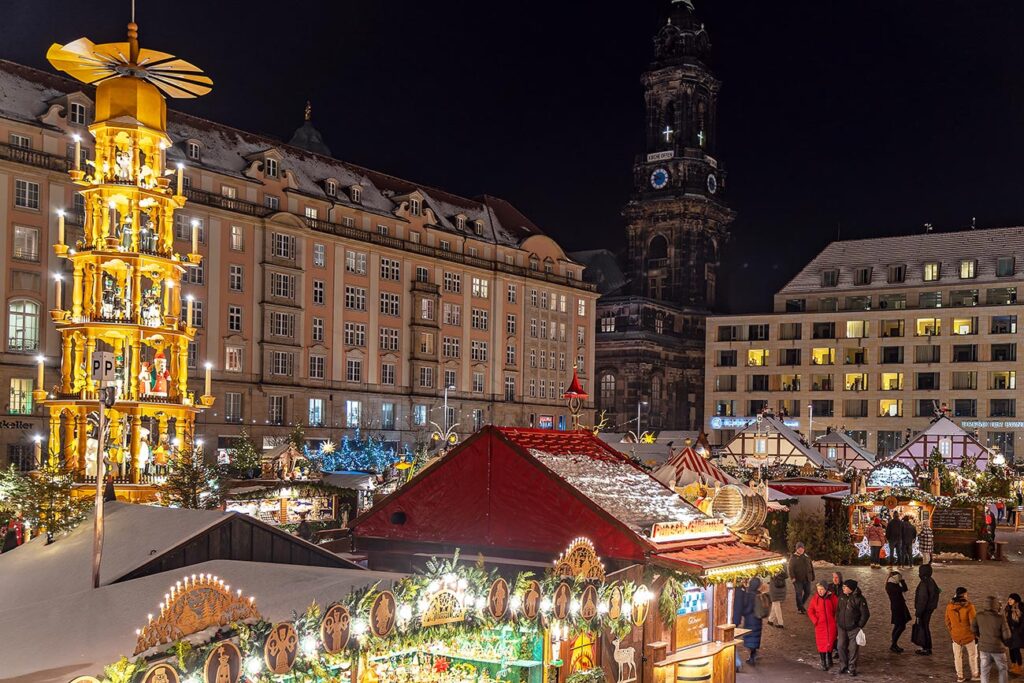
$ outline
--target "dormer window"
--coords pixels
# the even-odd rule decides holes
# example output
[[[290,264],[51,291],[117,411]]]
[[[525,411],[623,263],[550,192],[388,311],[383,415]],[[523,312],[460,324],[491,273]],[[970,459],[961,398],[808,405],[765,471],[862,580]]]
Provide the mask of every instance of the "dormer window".
[[[352,203],[360,203],[362,191],[360,186],[353,186],[350,190],[350,195]]]
[[[534,270],[535,271],[539,269],[539,258],[535,255],[531,255],[529,258],[529,266],[530,270]]]
[[[416,198],[410,198],[409,205],[409,211],[410,215],[417,216],[421,215],[422,207],[421,199]]]
[[[337,193],[337,183],[332,180],[327,180],[325,183],[325,193],[329,196],[334,197]]]
[[[69,123],[76,125],[86,125],[87,121],[87,110],[84,104],[76,102],[72,102],[69,106],[69,112],[68,117]]]
[[[838,283],[839,271],[836,269],[830,269],[821,272],[821,287],[836,287]]]
[[[199,143],[193,141],[189,141],[186,145],[186,152],[189,159],[197,161],[200,160],[201,154],[201,149]]]
[[[465,229],[466,223],[466,216],[459,214],[461,215],[456,216],[456,228],[461,231]]]
[[[483,222],[479,220],[474,222],[474,233],[478,236],[483,236]]]
[[[276,159],[267,157],[265,161],[265,177],[277,178],[279,174],[279,165]]]

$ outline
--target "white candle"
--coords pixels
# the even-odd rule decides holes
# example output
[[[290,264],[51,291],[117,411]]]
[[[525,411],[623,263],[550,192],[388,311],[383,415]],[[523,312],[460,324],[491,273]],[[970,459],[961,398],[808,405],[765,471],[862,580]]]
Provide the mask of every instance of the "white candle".
[[[205,363],[205,389],[204,394],[208,396],[211,395],[212,375],[212,363]]]
[[[190,327],[194,326],[193,322],[194,304],[194,298],[190,295],[186,297],[187,303],[187,307],[186,324]]]
[[[37,358],[37,390],[43,390],[44,382],[44,365],[45,357],[40,354]]]
[[[191,223],[192,233],[191,232],[192,248],[192,253],[194,254],[198,253],[199,221],[194,219]]]
[[[65,212],[62,210],[58,210],[58,244],[64,245],[65,241]]]
[[[180,163],[177,166],[177,195],[181,196],[183,193],[183,171],[184,165]]]
[[[74,146],[74,167],[76,171],[81,171],[81,138],[77,133],[73,137],[75,145]]]

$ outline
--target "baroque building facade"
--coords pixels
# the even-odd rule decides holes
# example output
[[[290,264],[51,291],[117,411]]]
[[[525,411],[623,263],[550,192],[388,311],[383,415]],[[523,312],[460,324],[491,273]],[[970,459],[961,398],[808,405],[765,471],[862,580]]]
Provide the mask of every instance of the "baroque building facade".
[[[588,264],[588,277],[593,277],[603,295],[598,304],[596,360],[597,408],[606,413],[609,423],[623,429],[640,419],[640,430],[699,430],[703,418],[704,321],[715,305],[720,251],[734,214],[722,201],[726,173],[717,158],[717,111],[720,83],[709,68],[710,38],[689,0],[673,0],[664,24],[654,37],[655,59],[642,77],[645,107],[645,148],[634,164],[633,196],[623,212],[629,242],[622,275],[607,275],[617,264],[608,252],[582,252],[576,256]]]
[[[214,405],[196,420],[196,434],[208,447],[228,448],[243,428],[267,448],[283,440],[295,424],[303,424],[310,439],[338,439],[342,431],[362,427],[399,443],[425,440],[436,425],[453,425],[463,435],[487,423],[565,428],[570,420],[562,395],[575,365],[588,387],[594,369],[595,287],[583,281],[583,268],[509,202],[493,197],[466,198],[332,158],[307,113],[307,119],[288,144],[173,111],[167,112],[168,169],[180,168],[186,207],[173,213],[175,250],[190,251],[194,224],[201,261],[183,274],[180,296],[189,306],[196,337],[187,345],[188,391],[204,393],[202,367],[211,363]],[[68,176],[78,135],[82,164],[94,159],[89,126],[96,116],[92,87],[13,63],[0,62],[0,222],[5,231],[0,250],[5,276],[0,282],[0,298],[6,307],[0,362],[0,382],[6,395],[0,433],[0,462],[31,467],[34,435],[46,440],[49,424],[35,401],[37,358],[44,359],[43,390],[60,385],[61,338],[47,311],[71,308],[67,287],[60,294],[53,276],[72,277],[48,246],[57,242],[59,211],[64,211],[69,246],[83,238],[84,200]]]

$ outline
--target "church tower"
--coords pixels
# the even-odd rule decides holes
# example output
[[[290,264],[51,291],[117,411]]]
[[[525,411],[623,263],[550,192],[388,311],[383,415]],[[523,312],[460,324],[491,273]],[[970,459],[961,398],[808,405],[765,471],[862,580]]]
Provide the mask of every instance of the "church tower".
[[[689,0],[673,0],[666,21],[655,36],[655,60],[642,77],[645,102],[645,149],[634,165],[634,194],[624,211],[628,234],[628,265],[632,294],[672,304],[684,308],[706,311],[715,308],[719,253],[734,213],[724,205],[725,173],[717,158],[717,108],[720,83],[709,69],[710,38]]]

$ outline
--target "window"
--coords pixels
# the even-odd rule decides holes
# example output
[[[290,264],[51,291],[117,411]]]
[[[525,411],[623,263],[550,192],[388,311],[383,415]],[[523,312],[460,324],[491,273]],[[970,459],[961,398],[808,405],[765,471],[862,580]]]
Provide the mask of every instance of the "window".
[[[506,333],[509,335],[514,335],[516,332],[516,316],[513,314],[507,314],[506,319]]]
[[[559,311],[562,313],[567,313],[568,309],[567,308],[567,296],[563,294],[559,296]]]
[[[325,379],[326,356],[321,355],[310,355],[309,360],[309,379]]]
[[[863,338],[869,336],[869,323],[866,321],[846,321],[846,338]]]
[[[788,349],[782,349],[779,359],[779,365],[784,366],[796,366],[801,364],[801,349],[786,348]]]
[[[31,415],[33,410],[32,393],[34,379],[16,378],[10,379],[9,406],[9,411],[11,414],[24,415]]]
[[[422,388],[432,388],[434,383],[433,378],[433,368],[429,367],[421,367],[419,373],[419,386]]]
[[[475,297],[484,298],[488,298],[489,280],[482,278],[472,277],[472,295]]]
[[[1006,343],[1002,344],[991,344],[991,360],[999,362],[1016,361],[1016,344],[1012,343]]]
[[[353,203],[361,203],[361,198],[362,190],[360,186],[352,186],[350,189],[350,198]]]
[[[860,267],[855,269],[854,278],[854,285],[866,285],[871,283],[872,277],[872,268],[868,267]]]
[[[226,392],[224,397],[225,401],[225,406],[224,411],[225,417],[225,421],[229,423],[241,423],[243,419],[242,406],[242,394],[239,392]]]
[[[414,216],[420,216],[422,208],[421,200],[417,198],[411,197],[409,203],[409,213]]]
[[[384,385],[395,385],[395,380],[396,366],[392,363],[382,363],[381,370],[381,383]]]
[[[350,359],[352,358],[346,360],[346,380],[349,382],[357,383],[362,381],[362,359]]]
[[[484,373],[474,372],[472,375],[472,391],[475,393],[484,393]]]
[[[881,375],[881,391],[902,391],[904,375],[900,372],[883,372]]]
[[[34,209],[39,209],[39,184],[34,182],[20,180],[15,180],[15,207]]]
[[[449,337],[443,337],[442,352],[445,357],[450,358],[458,358],[460,355],[460,339],[455,337]]]
[[[953,390],[966,390],[973,391],[977,389],[977,373],[973,371],[956,371],[951,373],[951,386]]]
[[[989,417],[1015,417],[1015,399],[990,399]]]
[[[391,430],[395,429],[395,403],[387,402],[381,405],[381,428],[387,430]]]
[[[608,333],[615,332],[616,328],[616,318],[613,316],[605,316],[600,319],[600,324],[601,332]]]
[[[990,373],[990,388],[996,390],[1012,390],[1016,388],[1015,375],[1015,371],[1009,370],[1003,370],[999,371],[994,371]]]
[[[235,305],[228,305],[228,330],[232,332],[241,332],[242,328],[242,307]]]
[[[530,336],[533,338],[537,338],[538,334],[537,327],[537,320],[531,317],[530,324]]]
[[[504,392],[506,401],[515,401],[515,378],[512,376],[506,376],[504,382]]]
[[[991,288],[986,290],[986,303],[990,305],[1010,305],[1016,303],[1016,287],[1007,287],[1005,288]]]
[[[536,380],[530,379],[528,383],[528,387],[527,394],[530,398],[536,397]]]
[[[916,336],[939,336],[941,333],[941,320],[937,318],[917,318],[916,321],[915,332]]]
[[[326,180],[324,186],[325,190],[325,194],[331,197],[335,197],[337,194],[337,183],[332,180]]]
[[[345,400],[346,422],[346,427],[351,428],[356,428],[360,426],[361,416],[361,401],[355,400]]]
[[[461,292],[461,274],[457,273],[445,272],[443,278],[443,283],[444,291],[456,293]]]
[[[17,299],[10,301],[8,309],[8,350],[14,352],[36,351],[39,347],[39,304],[33,301],[25,299]]]
[[[277,178],[279,173],[279,165],[276,159],[267,157],[265,160],[265,169],[264,167],[265,176],[273,178]]]
[[[960,261],[959,266],[959,275],[960,279],[972,279],[975,277],[976,265],[976,260],[970,259],[965,259]]]
[[[992,320],[991,329],[991,334],[1016,334],[1017,315],[1004,315],[1002,316],[993,316]]]
[[[287,313],[276,311],[272,311],[270,315],[271,329],[271,334],[274,336],[291,338],[294,337],[295,315],[291,313]]]
[[[344,337],[346,346],[355,346],[362,347],[366,346],[366,325],[357,323],[347,322],[344,325]]]
[[[243,364],[243,348],[238,346],[225,346],[225,372],[242,372]]]
[[[237,199],[237,190],[234,186],[222,185],[221,188],[221,193],[223,197],[230,199]]]
[[[736,350],[720,350],[718,353],[718,361],[717,365],[720,367],[736,367],[738,362],[737,357],[738,355]]]
[[[319,243],[315,243],[313,247],[313,258],[314,266],[319,267],[325,267],[326,263],[326,245]]]
[[[530,289],[530,305],[534,307],[538,307],[538,291],[535,289]]]
[[[434,337],[433,333],[423,332],[420,335],[420,352],[424,354],[434,354]]]
[[[811,349],[811,365],[833,365],[835,358],[835,349],[830,347],[816,347]]]
[[[399,330],[394,328],[379,328],[379,345],[381,350],[392,351],[399,351]]]
[[[936,262],[929,262],[924,264],[923,274],[923,278],[925,282],[937,281],[940,277],[940,263]]]
[[[883,346],[880,350],[880,362],[883,364],[899,364],[903,363],[904,357],[904,348],[901,346]]]
[[[39,261],[39,232],[37,228],[21,226],[14,226],[14,233],[13,257],[20,260],[33,261]]]
[[[229,289],[232,291],[241,292],[243,289],[243,268],[241,265],[231,264],[229,267]]]
[[[347,286],[345,288],[345,308],[352,310],[366,311],[366,288]]]
[[[264,205],[268,208],[275,211],[279,209],[279,197],[272,195],[264,195]]]
[[[186,268],[184,280],[187,284],[202,285],[205,283],[205,269],[206,259],[197,264],[191,265]]]
[[[582,326],[577,326],[577,344],[582,346],[585,342],[585,328]]]
[[[296,240],[295,236],[279,233],[272,233],[272,256],[292,260],[295,258],[296,244]]]
[[[850,296],[845,298],[845,310],[871,310],[871,296]]]
[[[415,244],[419,244],[421,239],[420,233],[415,231],[409,231],[409,241]]]
[[[838,283],[839,272],[838,269],[831,269],[821,272],[821,287],[836,287]]]
[[[940,386],[940,382],[939,373],[935,372],[925,372],[921,373],[916,373],[915,389],[921,391],[928,391],[939,390]],[[931,414],[930,410],[927,415]]]
[[[426,267],[420,266],[416,266],[416,282],[429,283],[429,271]]]
[[[471,343],[471,360],[475,361],[486,362],[488,358],[488,343],[485,341],[472,340]]]
[[[325,283],[321,280],[313,280],[313,291],[312,296],[314,305],[324,305],[325,301]]]
[[[320,398],[310,398],[308,405],[308,425],[312,427],[320,427],[324,426],[324,399]]]
[[[366,275],[366,254],[364,253],[348,251],[346,254],[346,271],[362,275]]]
[[[400,263],[398,260],[387,258],[381,258],[380,263],[380,279],[396,281],[400,280]]]
[[[271,373],[280,376],[292,376],[294,369],[294,354],[291,352],[277,351],[272,351],[271,356]]]
[[[471,326],[473,329],[486,330],[488,329],[488,318],[489,312],[486,310],[473,308],[471,318]]]
[[[188,141],[186,147],[187,155],[189,159],[194,160],[199,160],[201,155],[201,149],[199,143],[192,141]]]
[[[1015,258],[1012,256],[1002,256],[997,259],[996,273],[997,277],[1009,277],[1014,275],[1015,271]]]
[[[271,275],[271,293],[273,297],[288,299],[294,299],[295,283],[295,279],[294,275],[272,272]]]
[[[312,341],[322,343],[324,340],[324,330],[325,328],[324,319],[319,317],[312,317]]]
[[[585,317],[586,313],[586,301],[583,299],[579,299],[577,302],[577,317]]]
[[[906,264],[897,264],[888,266],[888,277],[887,279],[888,283],[902,283],[905,281],[906,273]]]
[[[342,226],[351,228],[355,226],[355,219],[350,216],[342,216]]]
[[[954,307],[972,307],[978,305],[979,293],[976,288],[971,290],[955,290],[950,293],[950,305]]]
[[[385,225],[377,225],[377,234],[384,236],[389,236],[389,228]]]
[[[978,361],[977,344],[962,344],[960,345],[954,345],[952,349],[953,362],[957,363],[962,362],[974,362]]]
[[[461,325],[461,307],[459,304],[443,303],[443,311],[444,323],[448,325],[458,326]]]
[[[969,318],[954,318],[952,322],[952,334],[957,335],[970,335],[977,334],[978,328],[978,317],[971,317]]]
[[[507,302],[510,303],[515,304],[517,300],[517,286],[514,284],[509,284],[507,287]]]
[[[233,225],[230,228],[230,249],[237,251],[243,251],[243,231],[241,226]]]
[[[86,107],[82,103],[72,102],[69,107],[69,123],[77,125],[86,125],[87,119]]]
[[[420,318],[424,320],[435,320],[435,303],[433,299],[422,299],[420,309]]]
[[[455,389],[456,383],[456,374],[457,374],[455,370],[444,370],[444,382],[443,386],[451,390]]]
[[[936,363],[940,362],[940,346],[936,345],[920,345],[915,347],[915,363]]]
[[[516,363],[516,349],[515,345],[509,344],[506,348],[506,357],[505,361],[506,365],[514,366]],[[563,355],[563,365],[564,363],[564,353]]]
[[[903,337],[904,335],[904,321],[901,319],[891,319],[889,320],[882,320],[880,324],[880,336],[884,338]]]

